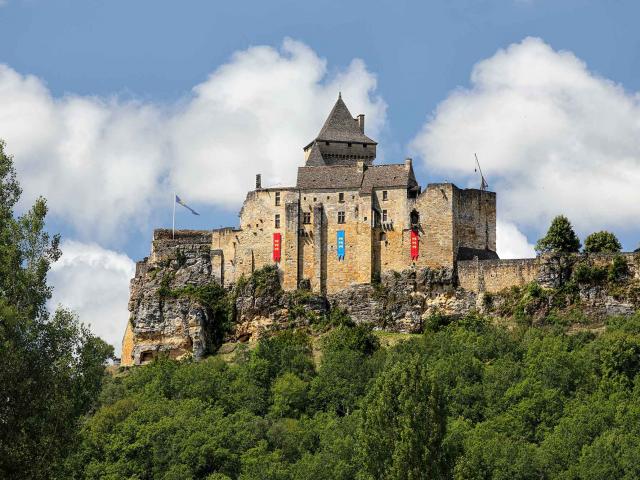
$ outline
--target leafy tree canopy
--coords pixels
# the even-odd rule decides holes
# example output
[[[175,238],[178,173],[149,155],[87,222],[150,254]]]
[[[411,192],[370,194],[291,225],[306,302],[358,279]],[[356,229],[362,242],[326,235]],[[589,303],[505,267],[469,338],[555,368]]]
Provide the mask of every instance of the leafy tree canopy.
[[[574,253],[579,252],[581,244],[569,220],[565,216],[561,215],[554,218],[545,236],[539,239],[535,247],[536,251],[540,254],[549,253]]]
[[[101,387],[105,360],[113,354],[112,348],[89,332],[72,312],[60,309],[51,318],[45,305],[52,294],[45,280],[50,265],[60,257],[59,236],[51,236],[44,230],[47,207],[44,198],[37,199],[34,205],[22,215],[16,216],[14,210],[21,194],[12,159],[5,151],[5,144],[0,141],[0,359],[0,478],[50,478],[60,475],[64,458],[75,442],[78,419],[91,408]]]
[[[622,246],[615,234],[607,231],[598,231],[600,232],[595,232],[587,236],[584,243],[584,252],[589,253],[620,253]]]

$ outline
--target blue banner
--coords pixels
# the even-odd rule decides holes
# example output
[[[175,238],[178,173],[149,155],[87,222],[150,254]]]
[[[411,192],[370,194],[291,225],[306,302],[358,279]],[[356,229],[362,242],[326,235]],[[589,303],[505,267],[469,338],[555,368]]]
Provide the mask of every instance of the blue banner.
[[[337,231],[337,255],[340,260],[343,260],[345,255],[345,234],[344,230],[341,230]]]

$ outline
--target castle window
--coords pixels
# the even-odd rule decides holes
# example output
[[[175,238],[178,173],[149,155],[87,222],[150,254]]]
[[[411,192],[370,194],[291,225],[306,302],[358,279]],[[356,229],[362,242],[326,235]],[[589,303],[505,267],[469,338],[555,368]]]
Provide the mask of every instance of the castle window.
[[[388,213],[386,209],[382,211],[382,220],[383,222],[387,222],[388,220]]]
[[[363,148],[367,148],[367,144],[363,144],[363,146],[362,144]]]
[[[343,211],[339,211],[338,214],[338,224],[344,224],[345,222],[345,212]]]
[[[344,201],[344,193],[339,193],[339,202],[343,203]]]
[[[329,146],[327,145],[330,145],[330,142],[326,141],[325,144],[325,145]]]
[[[419,213],[415,210],[413,210],[410,214],[410,221],[412,226],[417,226],[420,222],[420,217]]]
[[[281,202],[281,194],[280,192],[276,192],[275,195],[275,206],[280,206]]]
[[[303,212],[303,224],[311,224],[311,213],[309,212]]]
[[[352,143],[348,143],[348,147],[352,147]]]
[[[388,199],[388,191],[383,191],[382,194],[382,199],[383,201],[387,201]]]
[[[276,213],[274,221],[275,225],[275,228],[280,228],[280,215]]]
[[[314,197],[313,200],[315,203],[317,201],[317,197]]]

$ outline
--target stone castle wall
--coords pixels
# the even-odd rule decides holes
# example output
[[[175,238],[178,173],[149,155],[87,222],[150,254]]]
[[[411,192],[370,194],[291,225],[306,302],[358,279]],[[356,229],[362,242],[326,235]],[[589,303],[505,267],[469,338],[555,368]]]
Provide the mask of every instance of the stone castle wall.
[[[520,286],[530,282],[536,280],[539,274],[540,266],[539,260],[535,258],[528,259],[506,260],[479,260],[461,261],[457,262],[457,273],[459,286],[468,291],[476,293],[484,292],[495,293],[506,288],[513,286]]]

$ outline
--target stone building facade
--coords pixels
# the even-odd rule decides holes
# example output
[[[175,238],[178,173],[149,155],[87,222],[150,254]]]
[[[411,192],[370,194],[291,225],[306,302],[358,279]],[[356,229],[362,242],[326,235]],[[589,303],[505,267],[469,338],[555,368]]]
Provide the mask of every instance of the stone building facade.
[[[256,179],[256,189],[248,193],[240,213],[240,227],[212,230],[212,264],[217,280],[227,286],[267,264],[278,264],[284,290],[292,290],[308,284],[315,293],[332,294],[352,285],[369,283],[389,271],[400,271],[410,267],[453,267],[456,261],[475,258],[496,259],[496,193],[474,189],[461,189],[450,183],[429,184],[423,189],[415,179],[411,158],[400,164],[375,164],[377,143],[364,133],[364,115],[352,116],[340,96],[317,137],[304,148],[304,165],[299,167],[295,187],[263,188],[259,174]]]

